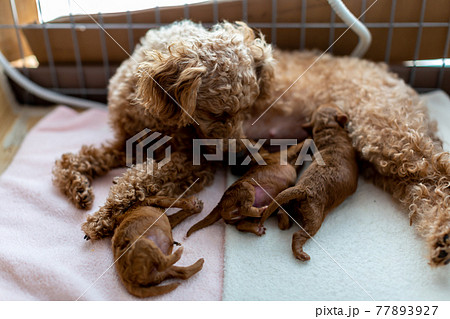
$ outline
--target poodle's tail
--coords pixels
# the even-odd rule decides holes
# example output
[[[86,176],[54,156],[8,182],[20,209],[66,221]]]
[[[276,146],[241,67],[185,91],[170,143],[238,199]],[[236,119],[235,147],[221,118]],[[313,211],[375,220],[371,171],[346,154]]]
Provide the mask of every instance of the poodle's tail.
[[[140,298],[144,298],[157,296],[161,295],[166,294],[176,289],[180,284],[181,283],[172,283],[167,285],[159,286],[143,286],[127,282],[124,282],[124,286],[125,285],[128,292],[133,295]]]
[[[269,205],[263,213],[263,214],[260,220],[260,225],[263,225],[266,219],[271,216],[272,213],[278,208],[294,199],[299,200],[303,200],[306,196],[306,194],[304,190],[297,187],[292,187],[285,190],[278,194],[275,198]]]
[[[187,233],[187,237],[188,237],[193,233],[201,229],[211,225],[221,219],[221,209],[220,204],[214,208],[210,214],[200,221],[192,226],[188,231]]]

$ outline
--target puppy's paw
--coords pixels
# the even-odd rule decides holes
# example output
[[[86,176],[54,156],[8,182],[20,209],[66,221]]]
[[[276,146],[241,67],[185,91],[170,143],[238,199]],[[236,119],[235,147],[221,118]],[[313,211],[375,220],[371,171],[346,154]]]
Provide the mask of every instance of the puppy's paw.
[[[432,250],[431,261],[431,265],[434,266],[439,266],[446,265],[450,263],[450,237],[448,233],[441,236],[437,240]]]
[[[193,211],[194,212],[197,214],[201,212],[203,208],[203,201],[199,199],[196,197],[192,197],[191,199],[192,203]]]
[[[255,229],[255,233],[257,236],[261,236],[265,234],[266,228],[262,225],[257,225],[259,226]]]
[[[310,260],[310,256],[302,250],[297,250],[293,251],[295,258],[299,260],[304,261]]]
[[[176,258],[177,262],[180,259],[183,253],[184,249],[181,245],[180,248],[177,249],[173,254]]]
[[[193,265],[190,266],[192,270],[192,275],[198,272],[203,268],[204,260],[205,259],[201,258],[200,259],[196,261]]]
[[[292,223],[289,216],[282,210],[280,209],[277,214],[278,224],[279,229],[282,230],[286,230],[290,228],[292,224]]]

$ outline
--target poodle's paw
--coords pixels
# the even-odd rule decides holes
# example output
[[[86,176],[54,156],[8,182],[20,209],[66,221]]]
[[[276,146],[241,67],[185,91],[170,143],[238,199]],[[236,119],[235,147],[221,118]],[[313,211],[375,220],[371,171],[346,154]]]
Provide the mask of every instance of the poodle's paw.
[[[94,215],[87,216],[87,221],[81,226],[82,230],[85,234],[84,240],[96,240],[111,236],[113,232],[113,225],[109,222]]]
[[[436,242],[432,251],[431,262],[432,266],[439,266],[446,265],[450,263],[450,237],[448,233],[439,238]]]
[[[302,250],[297,250],[293,251],[295,258],[299,260],[304,261],[310,260],[310,256]]]
[[[286,230],[290,228],[292,224],[292,223],[289,216],[283,211],[280,209],[277,214],[278,224],[279,229],[282,230]]]
[[[255,229],[255,233],[257,236],[261,236],[265,234],[266,228],[264,226],[260,225],[257,225],[259,226]]]
[[[201,212],[203,208],[203,201],[201,200],[196,197],[192,197],[191,199],[192,203],[193,211],[194,212],[197,214]]]
[[[87,210],[91,208],[93,204],[94,200],[94,196],[93,191],[90,185],[90,182],[86,176],[80,175],[72,184],[72,200],[77,208]]]

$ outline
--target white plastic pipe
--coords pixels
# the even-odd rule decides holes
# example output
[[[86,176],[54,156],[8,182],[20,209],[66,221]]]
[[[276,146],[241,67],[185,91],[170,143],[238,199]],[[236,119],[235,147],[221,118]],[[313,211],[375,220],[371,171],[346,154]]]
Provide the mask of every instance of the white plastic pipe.
[[[4,70],[4,71],[13,81],[32,94],[43,99],[54,103],[83,108],[98,108],[105,109],[107,105],[97,102],[88,100],[70,96],[58,93],[42,87],[27,78],[9,64],[8,60],[4,56],[0,50],[0,64]]]
[[[365,25],[354,16],[341,0],[328,0],[329,5],[331,6],[333,10],[344,22],[354,32],[358,35],[359,41],[356,47],[351,54],[351,56],[358,57],[363,57],[367,51],[371,43],[372,38],[370,32]]]

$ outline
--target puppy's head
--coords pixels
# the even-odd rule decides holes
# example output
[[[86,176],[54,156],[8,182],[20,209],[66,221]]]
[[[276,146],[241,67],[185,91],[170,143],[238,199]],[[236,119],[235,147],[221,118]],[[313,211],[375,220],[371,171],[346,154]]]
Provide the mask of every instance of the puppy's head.
[[[338,128],[344,128],[348,122],[348,117],[343,111],[343,110],[333,103],[328,103],[319,106],[314,112],[311,118],[311,121],[302,125],[302,127],[313,132],[325,128],[331,127]]]
[[[252,30],[243,23],[231,24],[226,22],[214,26],[210,31],[170,44],[167,52],[147,51],[147,61],[140,64],[138,73],[137,98],[154,116],[165,124],[181,127],[193,124],[200,138],[243,138],[242,123],[249,113],[250,108],[258,97],[262,98],[270,94],[270,86],[273,75],[273,62],[271,46],[267,44],[261,36],[257,37]]]

